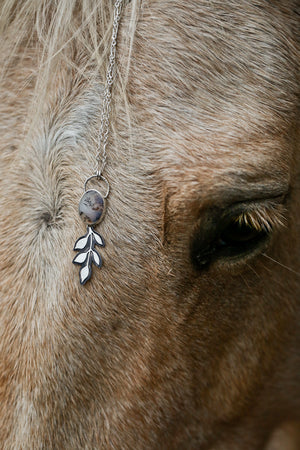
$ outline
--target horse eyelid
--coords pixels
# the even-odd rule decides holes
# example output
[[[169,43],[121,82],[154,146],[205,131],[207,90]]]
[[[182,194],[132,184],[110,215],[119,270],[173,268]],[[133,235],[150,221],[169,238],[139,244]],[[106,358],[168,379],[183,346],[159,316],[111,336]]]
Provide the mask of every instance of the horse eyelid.
[[[236,221],[241,224],[249,225],[258,231],[262,231],[269,232],[275,229],[281,228],[287,226],[287,208],[286,204],[288,197],[288,193],[283,194],[268,198],[261,198],[243,201],[235,202],[223,210],[223,217],[225,221],[232,222]]]
[[[281,204],[276,205],[264,206],[259,205],[245,210],[234,220],[241,225],[244,224],[249,226],[258,231],[270,232],[274,229],[285,227],[287,225],[286,214],[286,208]]]

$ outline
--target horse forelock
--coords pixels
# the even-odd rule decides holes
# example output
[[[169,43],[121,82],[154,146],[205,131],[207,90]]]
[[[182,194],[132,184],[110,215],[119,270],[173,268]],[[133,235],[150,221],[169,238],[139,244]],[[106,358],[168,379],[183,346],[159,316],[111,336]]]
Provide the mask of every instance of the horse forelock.
[[[61,77],[62,67],[72,71],[74,77],[78,76],[86,80],[96,77],[99,84],[104,82],[110,44],[113,15],[113,2],[102,0],[95,1],[87,0],[80,2],[76,0],[55,2],[27,0],[23,2],[3,0],[0,5],[0,30],[3,36],[2,45],[3,66],[2,77],[9,73],[9,68],[15,65],[17,59],[32,58],[32,73],[24,77],[21,89],[30,84],[35,86],[32,102],[31,114],[33,123],[43,110],[43,105],[46,101],[47,95],[57,84],[56,77]],[[130,53],[133,41],[135,26],[137,20],[139,0],[133,0],[130,5],[130,10],[125,36],[127,52]],[[125,2],[124,10],[128,7]]]

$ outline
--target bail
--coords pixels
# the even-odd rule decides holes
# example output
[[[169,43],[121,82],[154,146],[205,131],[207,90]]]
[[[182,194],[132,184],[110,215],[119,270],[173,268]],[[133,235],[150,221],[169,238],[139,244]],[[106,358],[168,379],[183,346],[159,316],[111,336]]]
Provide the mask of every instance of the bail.
[[[106,192],[104,196],[103,194],[103,198],[106,199],[108,196],[110,192],[110,186],[108,181],[103,175],[102,176],[100,171],[97,171],[97,173],[87,178],[84,184],[84,190],[86,193],[88,184],[92,179],[102,180],[106,185]]]

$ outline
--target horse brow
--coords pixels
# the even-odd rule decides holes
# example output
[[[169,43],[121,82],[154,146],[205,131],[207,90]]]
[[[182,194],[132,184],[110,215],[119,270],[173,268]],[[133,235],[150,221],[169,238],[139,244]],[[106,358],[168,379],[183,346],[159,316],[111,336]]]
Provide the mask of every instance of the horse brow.
[[[231,176],[231,180],[221,184],[218,183],[215,187],[211,189],[208,196],[214,198],[214,201],[221,202],[225,204],[241,203],[269,200],[281,200],[283,201],[288,194],[290,189],[289,183],[286,180],[282,181],[256,181],[250,182],[245,180],[245,178],[239,175]]]

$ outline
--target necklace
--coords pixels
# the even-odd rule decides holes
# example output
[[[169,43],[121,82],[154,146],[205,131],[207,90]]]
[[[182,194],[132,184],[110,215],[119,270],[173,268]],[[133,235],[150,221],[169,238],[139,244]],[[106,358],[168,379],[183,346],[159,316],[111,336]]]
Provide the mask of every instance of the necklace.
[[[106,206],[106,200],[109,196],[110,188],[109,182],[103,175],[107,159],[106,150],[110,128],[110,114],[111,92],[114,79],[116,54],[117,38],[122,8],[123,0],[116,0],[114,6],[114,14],[109,61],[106,76],[106,81],[104,90],[100,126],[97,145],[96,164],[95,172],[87,178],[84,184],[84,193],[79,202],[79,214],[83,221],[87,226],[87,231],[85,235],[80,237],[75,243],[74,250],[78,252],[72,262],[81,266],[79,273],[80,284],[84,285],[91,277],[92,273],[92,263],[100,268],[102,265],[102,258],[94,246],[104,247],[105,243],[101,235],[95,231],[94,226],[98,224],[104,217]],[[88,183],[94,179],[104,182],[107,191],[103,194],[95,189],[88,189]]]

